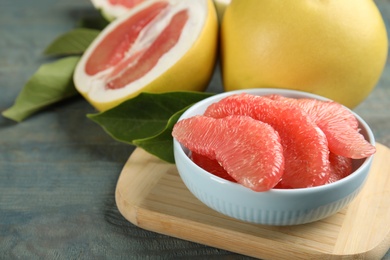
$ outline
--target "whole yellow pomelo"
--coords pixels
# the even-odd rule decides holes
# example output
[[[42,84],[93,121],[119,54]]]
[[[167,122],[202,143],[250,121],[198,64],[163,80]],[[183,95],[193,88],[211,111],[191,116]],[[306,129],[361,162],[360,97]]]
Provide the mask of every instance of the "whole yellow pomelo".
[[[373,0],[328,0],[324,1],[312,0],[286,1],[280,0],[233,0],[226,9],[221,27],[222,71],[225,91],[248,88],[274,87],[300,90],[322,95],[352,108],[362,102],[371,92],[379,80],[387,58],[388,44],[386,29],[381,15]]]

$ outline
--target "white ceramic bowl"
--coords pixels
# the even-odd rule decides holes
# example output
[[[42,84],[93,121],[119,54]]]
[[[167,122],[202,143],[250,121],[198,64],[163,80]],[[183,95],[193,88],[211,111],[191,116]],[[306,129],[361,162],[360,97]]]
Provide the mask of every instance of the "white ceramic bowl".
[[[188,150],[174,139],[174,153],[177,169],[186,186],[197,198],[209,207],[221,213],[239,220],[258,224],[275,225],[294,225],[308,223],[322,219],[336,213],[350,203],[360,191],[364,184],[372,162],[372,156],[368,158],[354,161],[354,170],[352,174],[336,182],[316,187],[296,189],[275,189],[265,192],[255,192],[241,185],[218,177],[197,166],[188,156]],[[325,98],[304,92],[280,89],[250,89],[246,90],[234,91],[214,95],[191,106],[180,118],[180,120],[204,113],[205,109],[211,104],[229,95],[244,92],[257,95],[279,94],[284,96],[296,98],[313,98],[321,100],[329,100]],[[375,145],[373,133],[367,124],[361,117],[354,113],[360,124],[361,132],[370,143]]]

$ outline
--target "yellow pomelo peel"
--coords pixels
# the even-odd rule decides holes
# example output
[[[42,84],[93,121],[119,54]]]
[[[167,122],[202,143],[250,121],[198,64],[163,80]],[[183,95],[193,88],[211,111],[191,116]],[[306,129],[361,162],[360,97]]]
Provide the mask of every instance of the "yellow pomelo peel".
[[[387,58],[388,44],[386,29],[382,18],[374,2],[370,0],[344,0],[316,1],[312,0],[292,1],[284,1],[232,0],[231,4],[227,6],[224,16],[221,30],[223,83],[226,91],[238,89],[269,87],[303,90],[330,98],[351,108],[355,107],[367,97],[376,85],[382,72]]]
[[[173,65],[166,69],[163,73],[146,84],[137,89],[128,89],[125,94],[112,99],[108,98],[103,100],[95,98],[93,92],[83,85],[87,83],[93,84],[90,79],[85,80],[85,75],[84,66],[89,54],[88,49],[83,56],[84,60],[79,62],[74,75],[74,80],[76,88],[84,97],[84,98],[98,110],[103,111],[113,108],[123,102],[136,96],[142,92],[150,92],[157,93],[173,91],[204,91],[206,88],[212,76],[215,67],[218,36],[218,22],[215,7],[212,0],[203,0],[207,8],[207,12],[203,27],[199,35],[196,40],[183,56],[178,59]],[[125,17],[120,17],[110,24],[110,26],[115,26],[115,23],[120,23],[121,19],[125,19]],[[111,91],[116,90],[110,90],[103,94],[109,96]],[[131,10],[136,13],[137,8],[143,8],[138,6]],[[94,44],[91,44],[90,48],[94,48]],[[98,37],[96,41],[102,40]],[[184,0],[190,2],[191,0]]]

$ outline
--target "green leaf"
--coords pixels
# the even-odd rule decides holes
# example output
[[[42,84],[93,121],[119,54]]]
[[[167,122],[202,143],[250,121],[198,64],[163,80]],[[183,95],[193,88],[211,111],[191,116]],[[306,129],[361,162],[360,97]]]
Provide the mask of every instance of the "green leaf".
[[[134,145],[142,148],[149,153],[154,155],[161,159],[170,163],[174,163],[173,146],[173,138],[171,134],[174,126],[180,117],[188,108],[188,106],[172,115],[168,121],[164,129],[159,133],[157,135],[146,138],[141,139],[133,140]]]
[[[84,17],[80,19],[78,23],[78,27],[85,28],[100,30],[104,29],[109,23],[109,21],[102,16],[100,12],[98,16],[94,16]]]
[[[88,47],[95,38],[99,35],[100,31],[98,30],[82,28],[77,28],[58,37],[45,49],[44,54],[49,55],[65,55],[82,54]]]
[[[163,160],[171,161],[171,155],[164,156],[164,153],[172,154],[172,145],[165,145],[173,141],[170,133],[170,129],[178,116],[178,112],[199,101],[212,95],[212,93],[180,91],[178,92],[154,93],[142,93],[134,98],[124,102],[116,107],[104,112],[96,114],[92,114],[86,115],[92,120],[102,126],[103,128],[110,136],[119,141],[135,145],[139,145],[161,158],[166,158]],[[156,148],[159,142],[163,146]]]
[[[35,74],[31,77],[17,97],[13,106],[2,112],[3,116],[16,121],[19,122],[42,109],[48,106],[64,99],[75,95],[78,93],[75,88],[73,82],[73,73],[76,65],[79,60],[79,57],[67,57],[54,62],[42,65]]]

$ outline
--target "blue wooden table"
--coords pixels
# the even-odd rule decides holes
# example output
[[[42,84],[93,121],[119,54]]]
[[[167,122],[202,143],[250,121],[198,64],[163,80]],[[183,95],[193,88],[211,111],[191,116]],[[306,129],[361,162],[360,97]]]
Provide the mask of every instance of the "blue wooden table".
[[[55,105],[18,124],[0,116],[0,259],[174,259],[178,258],[213,259],[246,259],[246,257],[229,252],[143,230],[127,222],[117,210],[114,197],[116,183],[121,170],[134,147],[114,141],[97,125],[86,118],[86,114],[96,112],[93,108],[79,96]],[[42,54],[46,46],[57,36],[75,27],[79,19],[97,14],[88,0],[71,0],[63,1],[41,0],[30,1],[20,0],[1,0],[0,5],[0,112],[13,104],[15,98],[25,83],[40,65],[48,61]],[[364,102],[355,109],[371,126],[378,142],[390,147],[390,66],[388,63],[381,79],[374,91]],[[390,1],[376,0],[388,27],[390,29]],[[217,73],[210,84],[210,91],[221,91],[221,81]],[[390,251],[386,258],[390,259]]]

